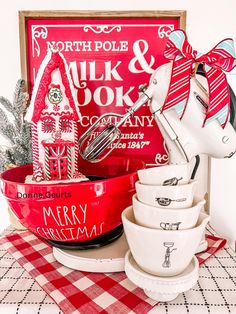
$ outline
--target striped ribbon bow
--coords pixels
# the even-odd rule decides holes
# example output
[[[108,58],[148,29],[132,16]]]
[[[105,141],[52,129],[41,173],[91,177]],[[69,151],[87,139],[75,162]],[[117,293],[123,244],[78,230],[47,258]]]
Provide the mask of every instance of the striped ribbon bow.
[[[171,108],[175,108],[181,120],[188,101],[190,89],[190,76],[194,73],[195,63],[202,63],[208,83],[209,93],[209,104],[203,126],[216,118],[224,129],[228,120],[230,111],[230,96],[225,73],[221,70],[230,71],[234,68],[236,55],[234,48],[234,44],[232,39],[226,39],[217,44],[212,50],[205,54],[200,53],[193,49],[188,42],[185,32],[181,30],[176,30],[171,33],[167,42],[166,49],[164,53],[165,57],[173,61],[172,74],[168,93],[162,112]]]

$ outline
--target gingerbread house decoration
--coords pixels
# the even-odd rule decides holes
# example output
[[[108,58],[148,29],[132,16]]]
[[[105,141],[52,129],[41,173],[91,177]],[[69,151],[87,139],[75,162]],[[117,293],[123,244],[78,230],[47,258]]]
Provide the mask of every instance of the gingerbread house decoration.
[[[77,101],[74,92],[74,88],[64,56],[59,51],[55,51],[50,50],[42,63],[37,76],[33,90],[30,106],[25,119],[32,122],[32,140],[33,162],[33,180],[38,182],[44,180],[51,181],[85,178],[78,170],[78,138],[77,123],[81,117]]]

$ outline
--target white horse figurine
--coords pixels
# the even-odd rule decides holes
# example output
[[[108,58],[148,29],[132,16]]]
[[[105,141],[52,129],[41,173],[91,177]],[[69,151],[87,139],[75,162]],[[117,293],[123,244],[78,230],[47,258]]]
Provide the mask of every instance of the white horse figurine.
[[[174,108],[164,112],[160,112],[167,96],[172,70],[172,64],[170,62],[161,66],[155,71],[150,80],[150,84],[146,92],[151,99],[150,105],[150,109],[166,142],[169,152],[169,162],[177,164],[190,161],[195,155],[204,154],[217,158],[225,158],[230,157],[236,152],[236,133],[232,125],[228,122],[223,129],[217,120],[212,121],[203,127],[203,122],[205,118],[206,108],[208,101],[207,93],[203,89],[207,90],[207,84],[204,80],[201,85],[198,80],[194,77],[190,79],[190,93],[187,106],[184,114],[181,120],[179,118]]]

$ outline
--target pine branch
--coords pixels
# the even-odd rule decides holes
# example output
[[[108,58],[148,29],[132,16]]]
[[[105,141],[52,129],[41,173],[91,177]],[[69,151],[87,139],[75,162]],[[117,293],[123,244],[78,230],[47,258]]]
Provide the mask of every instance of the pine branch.
[[[8,118],[4,111],[0,108],[0,132],[8,139],[9,139],[12,144],[16,143],[14,141],[14,140],[16,136],[16,132],[14,127],[13,124],[10,123]]]
[[[0,96],[0,108],[1,112],[0,121],[5,123],[12,124],[9,121],[9,119],[5,113],[5,111],[9,114],[12,115],[16,122],[16,127],[18,132],[16,132],[17,134],[20,130],[19,119],[16,115],[14,111],[14,110],[13,106],[9,100],[2,96]],[[1,106],[6,110],[4,111],[2,108],[1,110]]]
[[[15,142],[16,137],[17,139],[17,134],[15,129],[13,125],[9,123],[9,124],[6,125],[5,129],[5,133],[6,135],[14,145]]]
[[[28,99],[28,94],[24,92],[24,88],[25,84],[24,80],[19,79],[17,83],[13,99],[13,105],[4,97],[0,97],[0,134],[8,141],[9,145],[4,149],[0,149],[0,172],[8,164],[23,165],[32,162],[32,150],[31,131],[31,127],[29,123],[24,120],[24,115],[26,110],[26,106]],[[14,116],[14,120],[12,123],[9,117],[8,113]]]
[[[14,111],[13,106],[9,100],[2,96],[0,96],[0,103],[7,111],[12,113]]]
[[[2,172],[7,169],[6,168],[5,166],[9,164],[10,164],[10,160],[7,155],[5,151],[1,150],[0,151],[0,172]]]
[[[0,108],[0,120],[2,124],[8,124],[9,122],[8,118],[5,112]]]
[[[22,143],[24,143],[27,147],[27,145],[31,144],[31,127],[29,123],[25,121],[24,122],[24,123],[22,127],[22,135],[21,133]]]
[[[23,109],[23,104],[25,100],[24,87],[25,89],[25,82],[23,79],[19,79],[17,82],[15,89],[14,95],[13,98],[13,110],[19,118],[24,113],[25,109],[24,107]]]

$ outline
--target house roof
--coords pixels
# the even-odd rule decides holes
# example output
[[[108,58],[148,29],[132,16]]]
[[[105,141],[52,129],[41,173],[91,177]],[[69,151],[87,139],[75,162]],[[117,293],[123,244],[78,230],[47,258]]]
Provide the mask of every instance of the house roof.
[[[54,70],[58,68],[60,72],[63,84],[65,88],[65,93],[71,107],[73,111],[73,118],[76,122],[81,118],[81,114],[80,114],[77,100],[74,94],[74,88],[69,72],[66,62],[63,56],[60,52],[53,52],[49,50],[39,69],[37,77],[35,83],[32,95],[31,102],[29,107],[25,118],[27,121],[38,122],[42,111],[45,107],[45,98],[47,94],[49,86],[51,82],[51,75]]]

